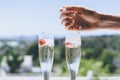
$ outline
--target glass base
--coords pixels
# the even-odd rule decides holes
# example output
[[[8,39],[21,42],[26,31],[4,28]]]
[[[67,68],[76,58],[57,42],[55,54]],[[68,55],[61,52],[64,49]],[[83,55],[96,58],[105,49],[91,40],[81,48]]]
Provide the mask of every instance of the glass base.
[[[49,80],[49,74],[50,76],[49,72],[45,71],[44,74],[44,80]]]

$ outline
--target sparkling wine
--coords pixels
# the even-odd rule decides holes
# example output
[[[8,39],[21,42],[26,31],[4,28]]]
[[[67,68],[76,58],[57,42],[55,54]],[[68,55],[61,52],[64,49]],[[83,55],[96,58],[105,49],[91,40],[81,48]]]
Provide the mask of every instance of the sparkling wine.
[[[75,71],[75,74],[77,74],[79,66],[80,61],[81,47],[82,46],[78,46],[76,47],[70,48],[72,47],[66,47],[66,55],[67,65],[69,69],[70,70]]]
[[[52,67],[54,54],[54,50],[53,46],[43,45],[45,46],[39,46],[39,56],[41,68],[43,72],[48,71],[46,72],[50,72]]]

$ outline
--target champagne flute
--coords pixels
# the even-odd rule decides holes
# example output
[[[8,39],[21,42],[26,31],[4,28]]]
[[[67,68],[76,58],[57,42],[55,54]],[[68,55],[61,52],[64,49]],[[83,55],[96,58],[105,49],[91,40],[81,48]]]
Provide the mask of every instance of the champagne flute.
[[[39,54],[39,59],[41,67],[42,73],[44,76],[44,80],[49,80],[49,78],[52,67],[54,56],[54,40],[53,36],[49,34],[44,34],[44,33],[40,35],[39,36],[38,44]]]
[[[66,60],[68,69],[70,73],[70,76],[71,80],[75,80],[76,79],[79,67],[81,55],[81,40],[79,32],[73,31],[68,31],[66,36],[65,43],[66,51],[65,49],[66,53],[65,51],[66,56]]]

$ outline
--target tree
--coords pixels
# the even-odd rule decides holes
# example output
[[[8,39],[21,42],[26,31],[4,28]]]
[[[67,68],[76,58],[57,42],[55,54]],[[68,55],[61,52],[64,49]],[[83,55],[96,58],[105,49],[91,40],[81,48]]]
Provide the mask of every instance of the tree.
[[[113,59],[115,58],[116,54],[116,52],[112,50],[106,49],[102,52],[102,53],[100,57],[100,59],[104,62],[103,67],[106,65],[109,65],[109,69],[112,74],[114,72],[116,68],[114,64],[113,66]]]
[[[1,66],[2,57],[3,57],[0,53],[0,64]]]
[[[10,73],[18,73],[19,72],[18,68],[19,69],[22,62],[23,62],[23,58],[19,56],[21,55],[12,53],[10,57],[10,55],[8,56],[7,57],[7,62],[10,68]]]
[[[82,53],[82,57],[86,58],[87,59],[93,58],[94,52],[94,50],[90,48],[86,48],[88,49],[83,49],[85,50],[81,52],[84,52]]]
[[[34,65],[38,66],[39,64],[39,56],[38,58],[39,55],[38,50],[38,46],[37,42],[35,42],[27,49],[26,54],[28,55],[32,55],[34,63]]]
[[[19,54],[18,50],[19,49],[14,47],[8,46],[5,54],[7,54],[7,63],[10,68],[10,73],[18,73],[19,72],[18,69],[19,69],[21,64],[23,61],[23,57]]]

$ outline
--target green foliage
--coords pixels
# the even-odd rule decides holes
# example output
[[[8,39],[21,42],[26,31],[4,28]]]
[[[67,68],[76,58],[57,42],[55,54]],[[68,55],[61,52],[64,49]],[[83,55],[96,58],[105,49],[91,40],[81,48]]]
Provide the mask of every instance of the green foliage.
[[[87,71],[92,70],[94,74],[94,76],[102,75],[106,75],[110,74],[108,67],[109,66],[105,66],[103,69],[102,65],[103,67],[103,62],[101,61],[96,61],[93,59],[89,59],[89,60],[82,58],[81,61],[78,74],[81,75],[86,76],[87,72]]]
[[[83,52],[82,50],[82,57],[86,58],[87,59],[93,58],[94,52],[94,50],[90,48],[86,48],[86,50],[85,48]]]
[[[92,59],[96,61],[102,61],[103,63],[102,67],[104,68],[106,65],[110,73],[114,73],[114,70],[115,72],[117,67],[114,65],[113,66],[113,61],[116,57],[116,56],[120,55],[118,53],[120,50],[120,44],[119,46],[120,42],[120,36],[116,35],[117,36],[104,36],[88,37],[83,37],[82,40],[82,46],[83,44],[82,49],[83,47],[82,55],[83,55],[82,57],[87,59],[89,59],[87,60]]]
[[[2,57],[3,57],[0,53],[0,64],[1,66]]]
[[[19,54],[17,50],[18,50],[18,49],[14,47],[14,48],[10,46],[8,46],[7,49],[6,53],[7,55],[7,63],[10,68],[10,73],[18,73],[18,68],[19,70],[20,66],[23,61],[23,57]]]
[[[54,63],[61,63],[62,61],[61,57],[62,58],[65,58],[60,56],[63,54],[64,56],[64,53],[61,53],[62,51],[63,46],[55,46],[54,53],[55,53],[54,56]]]
[[[67,66],[66,61],[63,62],[59,65],[62,70],[61,76],[62,75],[63,76],[64,74],[64,76],[69,74]]]
[[[114,74],[120,74],[120,67],[118,68],[114,71]]]
[[[10,68],[10,73],[18,73],[19,72],[18,69],[19,69],[22,62],[23,62],[23,58],[18,54],[12,54],[12,55],[7,57],[7,62]]]
[[[112,62],[115,56],[115,52],[113,52],[113,51],[108,49],[104,49],[102,53],[101,54],[100,59],[103,60],[105,66],[107,64],[112,64]]]
[[[39,66],[39,61],[38,54],[39,56],[38,51],[38,45],[36,40],[32,45],[27,48],[26,54],[28,55],[32,55],[33,59],[34,63],[33,61],[34,66]]]
[[[116,51],[109,49],[104,49],[100,57],[100,60],[104,61],[103,62],[103,67],[107,65],[109,65],[109,67],[108,67],[110,72],[113,73],[114,72],[116,68],[114,64],[113,66],[113,61],[116,55],[117,55]]]
[[[26,54],[28,55],[32,55],[33,56],[33,60],[36,60],[34,59],[38,58],[38,46],[37,42],[35,42],[29,47],[28,48]]]

